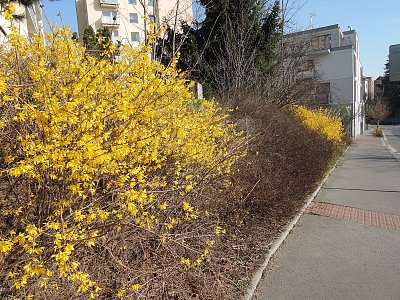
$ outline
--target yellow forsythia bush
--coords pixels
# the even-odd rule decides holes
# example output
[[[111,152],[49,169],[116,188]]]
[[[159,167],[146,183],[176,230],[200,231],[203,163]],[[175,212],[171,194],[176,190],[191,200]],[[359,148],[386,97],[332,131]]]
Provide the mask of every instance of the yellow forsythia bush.
[[[314,131],[326,137],[330,142],[337,143],[341,142],[344,135],[344,131],[340,117],[333,114],[331,110],[322,108],[314,109],[307,108],[303,106],[299,105],[293,105],[292,109],[297,117],[309,128]]]
[[[60,289],[65,284],[70,284],[83,299],[99,297],[108,299],[121,298],[138,292],[157,277],[150,272],[150,280],[140,277],[149,267],[151,255],[171,272],[173,266],[180,266],[181,271],[199,266],[214,245],[214,238],[224,231],[214,222],[201,229],[201,225],[209,216],[209,212],[196,208],[191,201],[198,185],[227,174],[238,156],[234,149],[241,139],[213,102],[205,100],[199,104],[194,101],[187,83],[173,66],[167,68],[150,58],[151,47],[144,45],[139,51],[129,47],[119,49],[119,63],[112,63],[112,59],[97,60],[85,52],[84,48],[72,40],[68,29],[58,29],[44,37],[34,36],[29,40],[15,33],[8,35],[8,42],[0,47],[0,173],[0,281],[1,299],[15,295],[29,298],[41,294],[40,289]],[[118,270],[124,270],[112,285],[104,286],[95,280],[90,272],[90,262],[81,268],[87,258],[97,254],[105,258],[107,264],[96,266],[101,268],[114,264],[110,277]],[[115,49],[111,48],[103,57],[111,57]]]

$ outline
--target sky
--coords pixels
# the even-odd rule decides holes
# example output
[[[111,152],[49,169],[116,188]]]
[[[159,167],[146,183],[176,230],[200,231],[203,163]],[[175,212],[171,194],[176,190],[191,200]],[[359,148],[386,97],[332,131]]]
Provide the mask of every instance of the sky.
[[[347,31],[349,25],[357,32],[360,42],[360,56],[361,62],[364,68],[364,75],[376,78],[384,73],[384,65],[388,58],[389,46],[393,44],[400,44],[400,0],[308,0],[294,17],[294,22],[304,29],[310,29],[310,14],[314,15],[312,24],[314,28],[336,24],[340,26],[343,31]]]
[[[345,31],[351,26],[358,34],[360,41],[360,52],[361,62],[364,67],[364,75],[376,77],[383,75],[384,69],[384,65],[387,60],[389,46],[393,44],[400,44],[400,0],[289,0],[297,5],[290,13],[294,27],[301,30],[337,24]],[[63,24],[70,27],[73,31],[77,31],[77,25],[75,4],[75,0],[58,0],[54,1],[42,0],[44,5],[44,13],[51,23]]]

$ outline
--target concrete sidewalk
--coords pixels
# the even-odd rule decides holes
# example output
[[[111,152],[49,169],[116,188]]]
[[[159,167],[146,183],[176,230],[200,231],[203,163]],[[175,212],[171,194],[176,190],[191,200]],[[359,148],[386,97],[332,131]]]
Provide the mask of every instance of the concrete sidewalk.
[[[333,173],[283,245],[277,252],[266,271],[253,299],[266,299],[270,300],[281,299],[394,299],[400,299],[400,164],[383,146],[380,139],[374,138],[369,130],[365,135],[357,138],[344,157],[341,163]]]

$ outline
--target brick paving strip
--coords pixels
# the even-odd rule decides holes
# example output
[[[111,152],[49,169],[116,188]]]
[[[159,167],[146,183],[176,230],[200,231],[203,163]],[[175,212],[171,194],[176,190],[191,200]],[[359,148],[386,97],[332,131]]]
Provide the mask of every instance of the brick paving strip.
[[[376,227],[394,230],[400,230],[400,216],[379,212],[373,211],[352,207],[333,204],[321,202],[312,202],[308,208],[306,212],[312,214],[323,216],[330,217],[338,219]]]

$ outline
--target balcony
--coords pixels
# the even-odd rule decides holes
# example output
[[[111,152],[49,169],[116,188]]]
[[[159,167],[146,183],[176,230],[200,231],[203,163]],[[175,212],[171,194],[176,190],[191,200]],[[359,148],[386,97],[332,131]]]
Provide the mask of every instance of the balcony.
[[[102,25],[105,27],[119,27],[120,23],[120,18],[116,16],[102,16]]]
[[[312,70],[308,70],[304,71],[299,71],[296,75],[296,79],[300,80],[311,79],[315,79],[316,76],[314,71]]]
[[[102,7],[106,7],[117,8],[119,5],[119,0],[100,0],[100,6]]]
[[[316,50],[315,48],[313,53],[318,55],[319,54],[328,54],[332,51],[331,50],[330,48],[317,48]]]
[[[331,45],[332,41],[330,33],[326,35],[318,36],[313,38],[312,43],[312,47],[314,55],[315,54],[329,54],[331,49]]]

